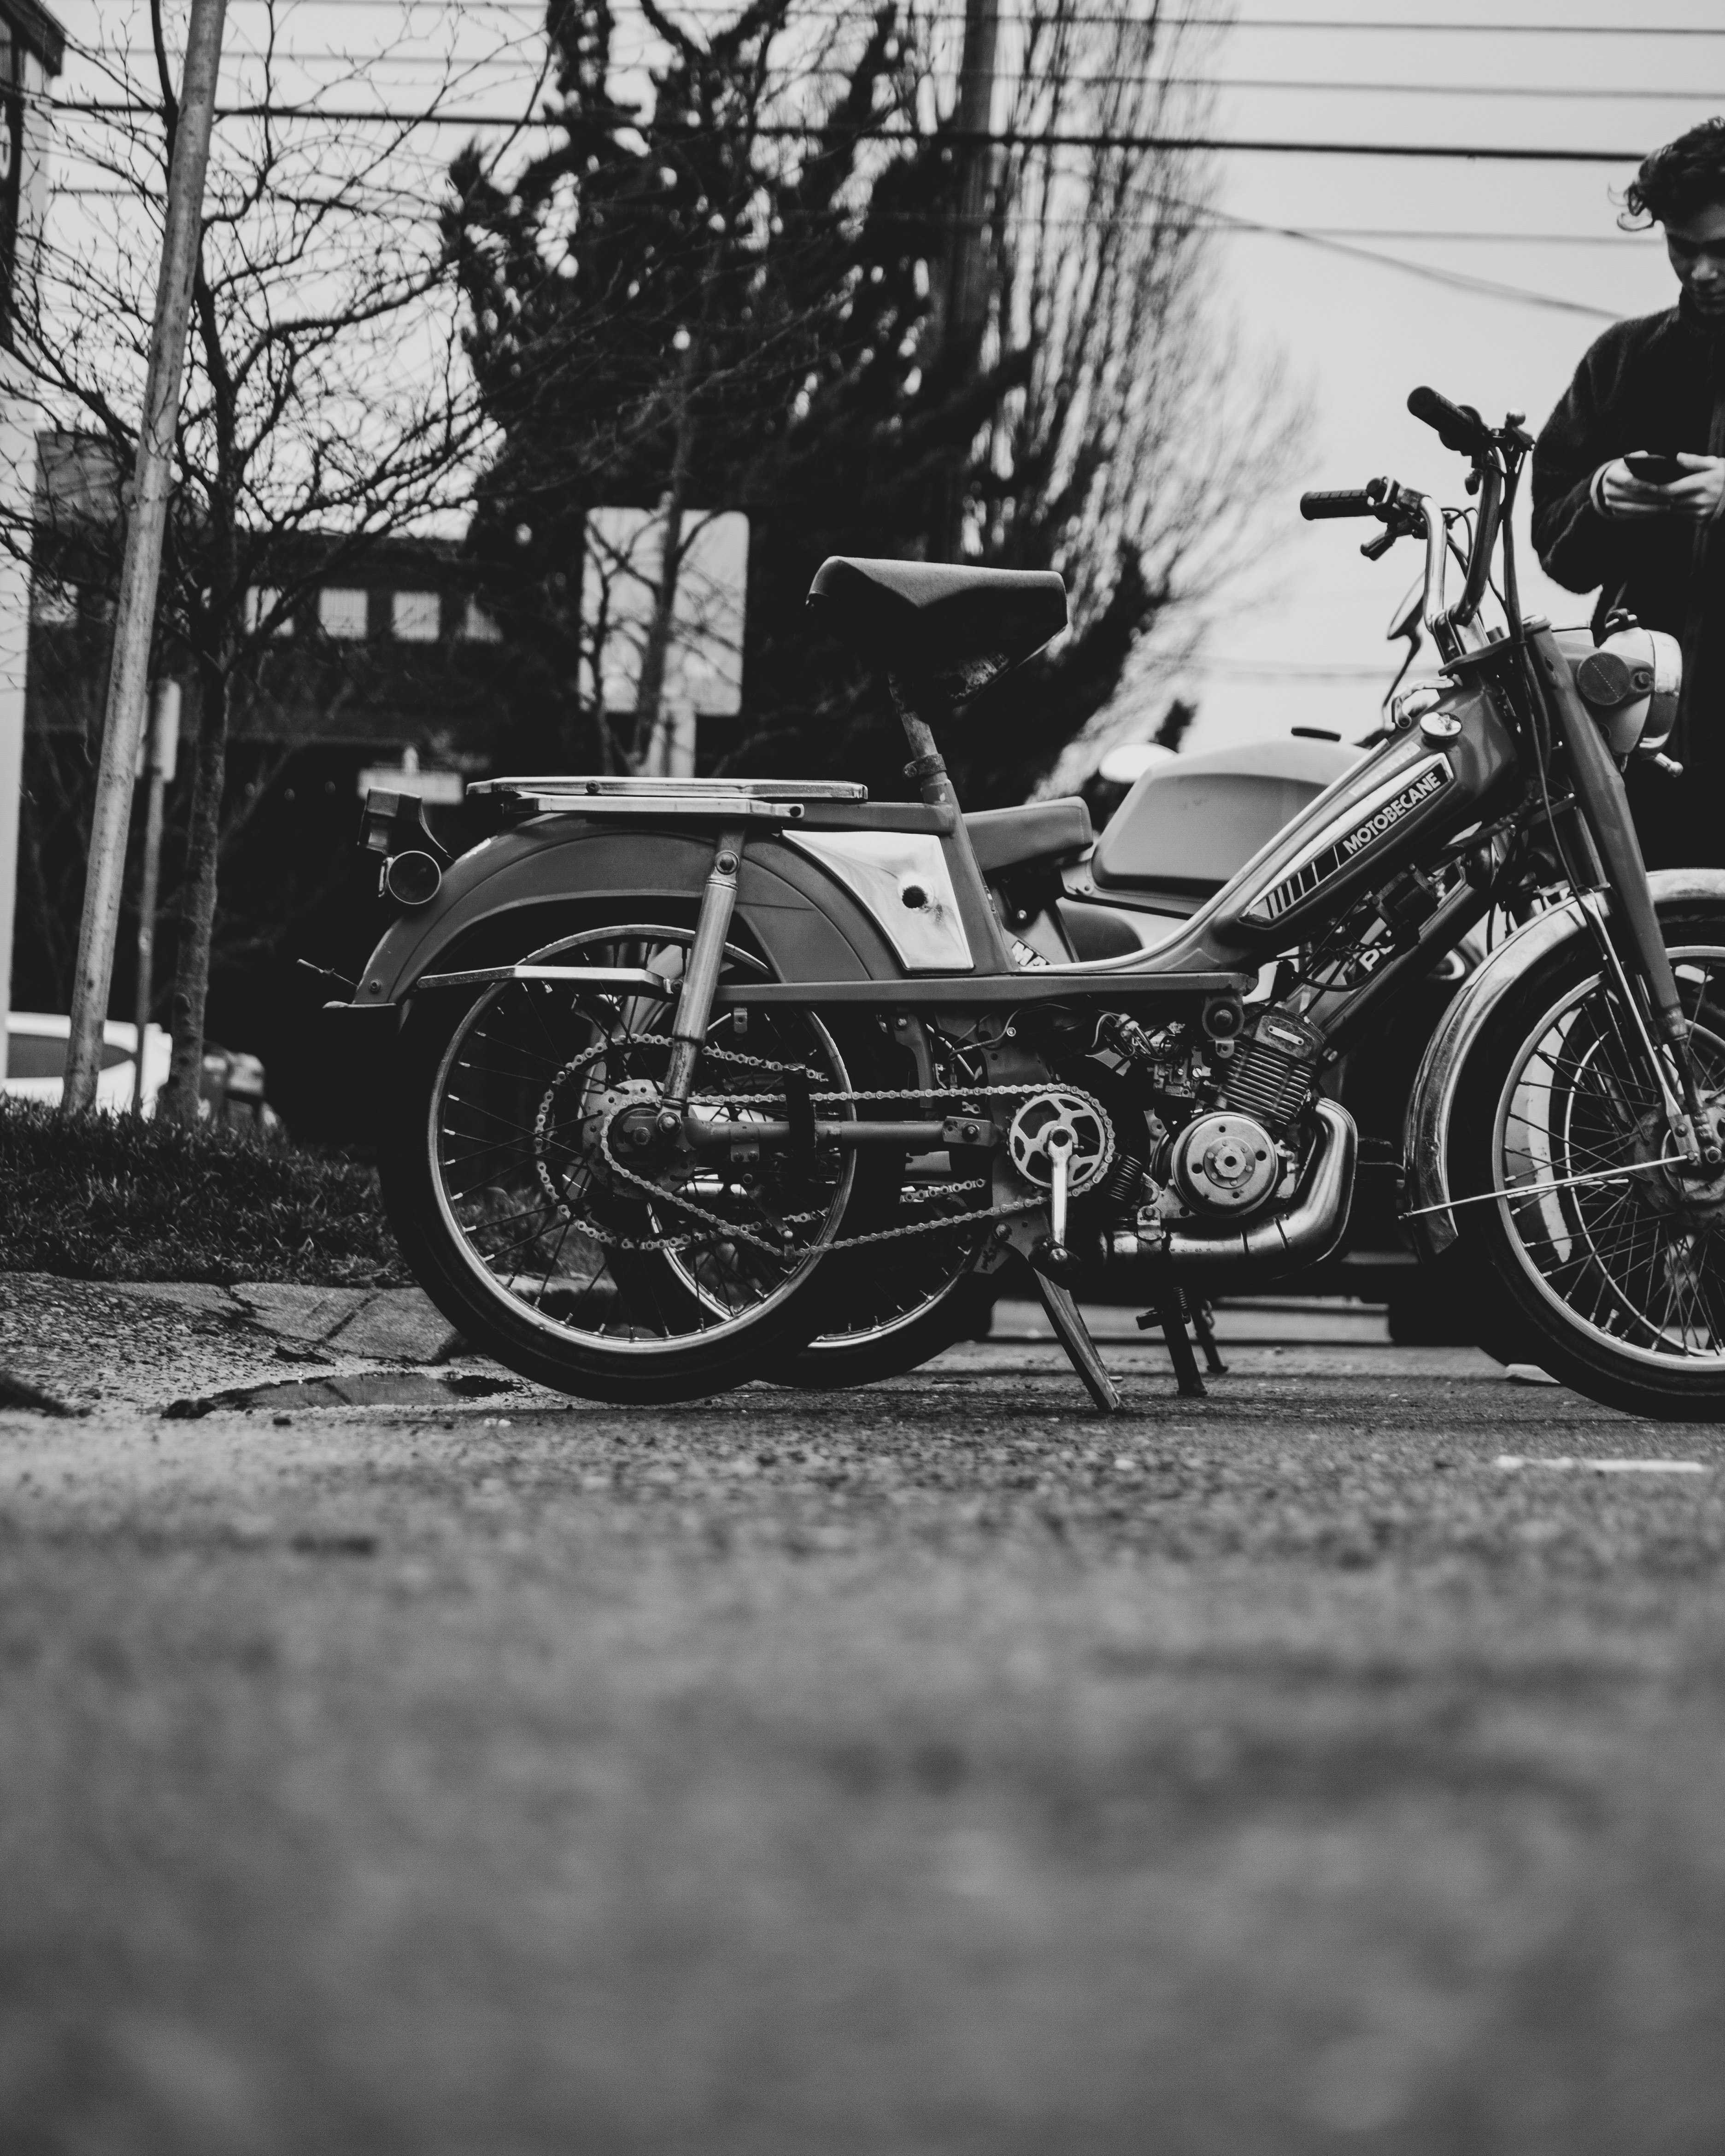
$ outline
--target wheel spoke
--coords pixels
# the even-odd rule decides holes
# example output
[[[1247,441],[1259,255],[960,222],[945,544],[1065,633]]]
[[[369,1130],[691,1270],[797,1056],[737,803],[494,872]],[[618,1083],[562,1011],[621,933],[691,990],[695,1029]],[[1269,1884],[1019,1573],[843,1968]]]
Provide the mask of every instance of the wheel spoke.
[[[758,1317],[801,1279],[842,1219],[857,1168],[855,1152],[819,1147],[793,1196],[781,1153],[770,1144],[742,1163],[622,1147],[620,1117],[656,1103],[669,1051],[671,1005],[574,978],[553,984],[504,979],[480,996],[446,1052],[434,1106],[434,1168],[448,1219],[486,1290],[555,1332],[622,1350],[657,1354],[726,1334]],[[727,1061],[733,1019],[716,1014],[698,1081],[701,1112],[734,1125],[742,1142],[752,1123],[782,1118],[783,1065],[800,1070],[814,1095],[844,1098],[852,1079],[815,1014],[788,1012],[747,1044],[751,1055]],[[590,932],[556,948],[556,961],[572,967],[645,964],[674,979],[683,973],[687,932],[647,929]]]
[[[1687,1360],[1725,1358],[1725,1240],[1707,1229],[1711,1205],[1725,1219],[1725,1201],[1666,1169],[1646,1172],[1669,1148],[1661,1090],[1645,1069],[1637,1029],[1627,1024],[1615,995],[1595,978],[1542,1020],[1505,1086],[1498,1116],[1494,1168],[1512,1246],[1526,1271],[1572,1321],[1636,1353]],[[1692,1035],[1692,1051],[1705,1101],[1725,1094],[1725,1004],[1714,999],[1725,953],[1681,954],[1678,974],[1686,1009],[1710,1021]],[[1518,1183],[1553,1184],[1620,1168],[1640,1170],[1621,1182],[1517,1190]]]

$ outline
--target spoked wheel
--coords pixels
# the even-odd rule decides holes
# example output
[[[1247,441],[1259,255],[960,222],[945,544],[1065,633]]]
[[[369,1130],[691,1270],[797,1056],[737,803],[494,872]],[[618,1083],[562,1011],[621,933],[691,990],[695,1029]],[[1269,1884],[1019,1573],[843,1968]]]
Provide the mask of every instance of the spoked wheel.
[[[1457,1194],[1496,1192],[1497,1202],[1458,1209],[1463,1265],[1485,1311],[1505,1297],[1531,1353],[1557,1377],[1608,1404],[1666,1419],[1725,1419],[1725,1170],[1685,1168],[1669,1139],[1664,1104],[1632,1020],[1591,952],[1570,947],[1535,972],[1496,1015],[1469,1062],[1454,1121],[1452,1185]],[[1725,1133],[1725,912],[1692,911],[1663,923],[1686,1016],[1704,1122],[1714,1133]]]
[[[824,1313],[819,1334],[798,1352],[782,1359],[769,1373],[774,1382],[798,1389],[827,1390],[862,1386],[907,1373],[955,1344],[986,1329],[999,1284],[973,1270],[986,1243],[987,1229],[972,1218],[992,1204],[988,1153],[960,1151],[904,1158],[896,1205],[882,1225],[912,1231],[830,1260],[821,1289]],[[948,1050],[937,1058],[940,1082],[961,1089],[967,1075],[983,1082],[960,1053]],[[961,1112],[967,1103],[962,1091],[952,1092],[938,1113]]]
[[[845,1282],[836,1295],[829,1295],[819,1335],[769,1372],[774,1382],[805,1389],[843,1389],[875,1383],[912,1371],[962,1340],[974,1338],[986,1328],[999,1285],[973,1270],[983,1239],[976,1229],[955,1232],[887,1243],[830,1261]],[[916,1207],[908,1217],[926,1219],[943,1203],[937,1196]]]
[[[494,983],[470,1002],[447,994],[421,997],[403,1030],[397,1065],[400,1103],[380,1160],[392,1224],[425,1289],[475,1346],[536,1381],[595,1399],[646,1402],[701,1397],[758,1373],[768,1356],[801,1345],[820,1320],[814,1289],[824,1251],[852,1216],[875,1217],[865,1199],[897,1168],[860,1149],[816,1142],[809,1101],[865,1084],[815,1014],[785,1010],[740,1043],[730,1014],[715,1014],[691,1107],[700,1139],[656,1128],[675,1004],[625,988],[576,981]],[[537,961],[580,968],[644,968],[674,982],[680,978],[693,932],[683,927],[633,924],[595,928],[534,954]],[[722,978],[759,978],[762,968],[732,951]],[[800,1106],[800,1136],[785,1142],[788,1092]],[[848,1104],[824,1100],[822,1121],[850,1120]]]

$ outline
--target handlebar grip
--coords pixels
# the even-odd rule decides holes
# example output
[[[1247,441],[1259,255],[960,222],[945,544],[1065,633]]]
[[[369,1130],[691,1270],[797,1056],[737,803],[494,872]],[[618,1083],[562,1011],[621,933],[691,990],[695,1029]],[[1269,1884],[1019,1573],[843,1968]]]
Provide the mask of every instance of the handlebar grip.
[[[1473,408],[1459,406],[1430,387],[1421,386],[1410,392],[1405,403],[1409,413],[1437,432],[1445,446],[1460,454],[1476,454],[1489,446],[1491,435],[1481,417]]]
[[[1301,515],[1307,521],[1363,517],[1374,515],[1384,494],[1383,482],[1375,480],[1370,489],[1328,491],[1309,491],[1302,494],[1300,500]]]

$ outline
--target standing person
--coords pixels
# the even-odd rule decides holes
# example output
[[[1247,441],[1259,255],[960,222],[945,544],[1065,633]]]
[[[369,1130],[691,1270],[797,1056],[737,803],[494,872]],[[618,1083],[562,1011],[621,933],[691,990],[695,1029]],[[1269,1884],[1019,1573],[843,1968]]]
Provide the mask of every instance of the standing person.
[[[1680,292],[1676,306],[1611,326],[1593,344],[1538,439],[1533,462],[1533,539],[1547,573],[1574,592],[1600,588],[1600,613],[1621,606],[1646,625],[1681,639],[1685,673],[1681,716],[1670,751],[1686,765],[1681,783],[1642,764],[1631,764],[1628,785],[1649,866],[1725,864],[1725,118],[1713,117],[1651,154],[1625,193],[1625,222],[1661,224]],[[1662,485],[1635,478],[1624,459],[1638,454],[1675,458],[1681,474]]]

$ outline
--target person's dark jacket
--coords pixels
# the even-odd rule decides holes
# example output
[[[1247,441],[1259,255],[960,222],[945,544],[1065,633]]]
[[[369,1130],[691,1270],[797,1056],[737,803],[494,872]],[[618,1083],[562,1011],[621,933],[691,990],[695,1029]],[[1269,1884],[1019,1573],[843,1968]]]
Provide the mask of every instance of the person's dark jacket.
[[[1624,605],[1645,625],[1676,634],[1685,644],[1686,753],[1693,762],[1725,767],[1725,527],[1703,527],[1680,519],[1610,520],[1593,508],[1589,490],[1600,466],[1628,452],[1725,454],[1725,329],[1698,318],[1686,301],[1658,314],[1613,325],[1586,352],[1569,388],[1540,433],[1532,464],[1532,534],[1540,561],[1554,580],[1578,593],[1601,587],[1605,605]]]

